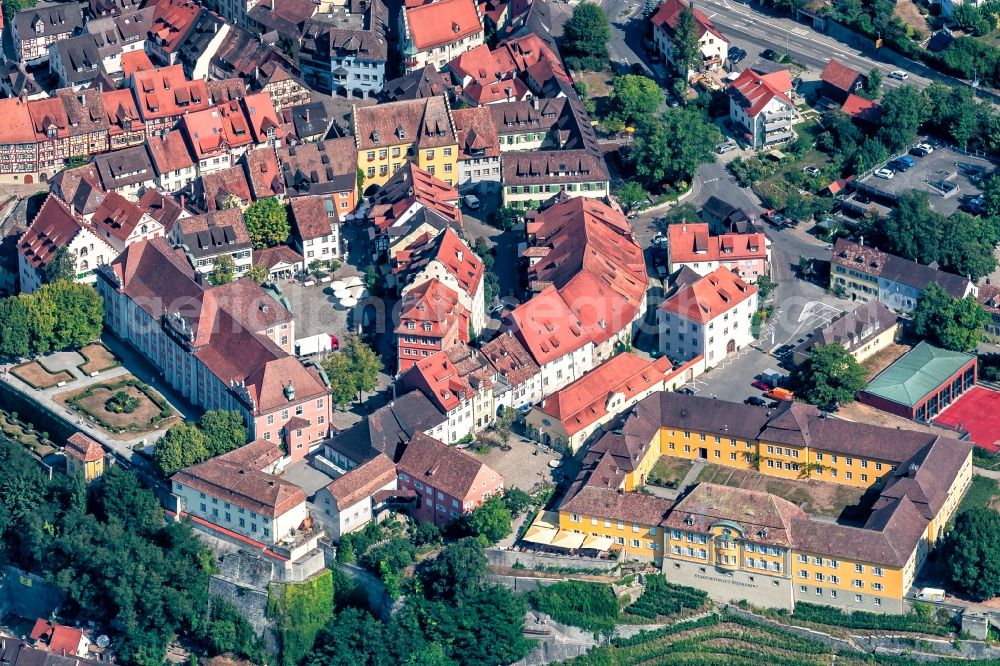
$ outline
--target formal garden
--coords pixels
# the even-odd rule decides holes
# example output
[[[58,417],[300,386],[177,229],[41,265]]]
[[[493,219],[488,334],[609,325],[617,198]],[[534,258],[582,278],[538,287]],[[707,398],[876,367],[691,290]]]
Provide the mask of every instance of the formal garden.
[[[84,362],[76,366],[84,376],[93,376],[121,365],[119,359],[106,347],[101,343],[98,342],[87,345],[79,350],[79,354],[84,358]]]
[[[41,360],[33,360],[13,367],[9,372],[37,390],[44,390],[69,383],[76,379],[68,370],[51,370],[45,367]]]
[[[17,412],[9,412],[5,410],[0,410],[0,432],[10,439],[20,443],[37,456],[42,457],[56,451],[54,444],[49,438],[49,433],[37,430],[32,424],[20,418]]]
[[[84,415],[103,429],[113,434],[138,433],[165,428],[177,418],[174,411],[163,397],[150,387],[131,375],[126,375],[111,382],[96,384],[81,390],[59,394],[55,400]]]

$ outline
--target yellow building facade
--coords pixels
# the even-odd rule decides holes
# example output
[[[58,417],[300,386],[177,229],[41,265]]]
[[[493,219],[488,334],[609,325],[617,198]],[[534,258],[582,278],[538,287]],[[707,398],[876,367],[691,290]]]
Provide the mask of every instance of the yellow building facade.
[[[559,530],[610,538],[624,558],[654,561],[669,579],[706,590],[712,597],[724,602],[745,599],[764,605],[791,609],[799,601],[877,612],[904,612],[906,595],[928,553],[940,539],[972,480],[971,445],[923,433],[835,420],[803,405],[784,405],[773,413],[737,404],[665,392],[641,401],[617,431],[608,432],[593,444],[582,471],[559,508]],[[701,483],[675,503],[637,492],[662,454],[699,460],[787,479],[811,478],[880,491],[863,527],[817,520],[789,501],[767,493]],[[807,443],[791,443],[803,435]],[[679,426],[669,421],[690,421]]]
[[[105,452],[100,443],[81,432],[78,432],[68,438],[64,451],[67,475],[72,476],[81,475],[85,483],[89,483],[102,476],[105,470]]]
[[[449,185],[455,186],[459,181],[457,133],[446,96],[413,100],[407,100],[365,107],[353,107],[353,122],[358,153],[358,166],[365,177],[364,181],[366,189],[383,185],[407,162],[412,162]]]

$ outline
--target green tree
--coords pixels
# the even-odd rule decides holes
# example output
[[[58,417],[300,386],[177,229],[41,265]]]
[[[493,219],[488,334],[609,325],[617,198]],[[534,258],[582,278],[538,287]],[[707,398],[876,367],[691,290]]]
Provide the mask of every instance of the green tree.
[[[679,14],[671,43],[671,47],[674,63],[683,83],[687,83],[691,70],[697,70],[702,62],[702,54],[699,42],[700,35],[699,28],[693,9],[688,4]]]
[[[77,349],[91,342],[99,337],[103,326],[103,300],[92,286],[59,280],[53,283],[45,284],[31,297],[42,303],[42,307],[57,314],[52,327],[51,347],[56,350]]]
[[[24,299],[16,296],[0,300],[0,355],[12,358],[20,358],[26,356],[30,353],[31,334],[29,317]]]
[[[497,494],[492,496],[469,513],[464,516],[464,526],[472,535],[484,537],[488,543],[494,544],[512,533],[512,517],[511,513],[504,503],[502,495]]]
[[[607,17],[600,5],[588,2],[577,4],[572,14],[563,27],[563,49],[567,62],[572,66],[584,69],[597,70],[602,69],[608,61],[608,47],[610,40],[610,25]]]
[[[246,659],[254,663],[266,663],[267,654],[263,639],[257,636],[253,628],[241,614],[234,604],[225,599],[216,597],[212,599],[209,619],[204,631],[204,639],[212,655],[221,655],[227,653]]]
[[[635,169],[636,177],[651,191],[659,190],[666,186],[677,187],[690,181],[699,165],[714,160],[715,149],[721,139],[721,134],[717,127],[709,122],[700,110],[693,108],[670,109],[658,118],[645,118],[637,123],[632,150],[628,159]]]
[[[946,536],[941,548],[941,562],[946,576],[956,588],[976,601],[984,601],[1000,594],[1000,514],[990,507],[976,507],[961,512],[956,518],[954,527]]]
[[[817,345],[808,358],[796,368],[793,374],[793,383],[807,402],[826,409],[836,404],[846,404],[853,401],[857,393],[867,386],[865,369],[845,349],[841,344]]]
[[[517,209],[508,206],[499,208],[496,212],[495,217],[495,226],[505,231],[510,229],[522,219],[523,213]]]
[[[207,439],[204,433],[193,424],[187,423],[173,425],[154,445],[153,459],[154,464],[161,475],[167,479],[178,471],[206,459],[208,455]]]
[[[654,80],[646,77],[629,74],[615,77],[612,82],[613,89],[609,97],[609,104],[612,114],[626,123],[631,123],[644,116],[655,113],[663,106],[665,100],[663,92]]]
[[[919,298],[912,314],[914,332],[919,336],[927,338],[933,343],[944,348],[959,351],[973,351],[981,340],[982,328],[989,320],[989,316],[979,303],[971,296],[964,298],[951,298],[938,283],[930,283]]]
[[[77,275],[76,264],[76,254],[72,252],[65,246],[58,249],[52,259],[42,266],[40,273],[41,283],[48,284],[61,280],[74,281]]]
[[[531,496],[526,492],[517,488],[507,488],[503,495],[504,504],[510,512],[512,516],[518,516],[528,509],[533,503]]]
[[[501,441],[505,446],[509,441],[512,434],[512,427],[517,415],[517,411],[509,407],[504,407],[498,415],[494,424],[494,428]]]
[[[369,346],[356,336],[350,336],[347,341],[346,346],[340,353],[349,359],[354,379],[354,386],[358,394],[359,402],[362,398],[364,393],[373,391],[377,387],[379,375],[383,368],[382,360]]]
[[[262,264],[257,264],[250,267],[245,276],[247,278],[259,285],[269,280],[269,272],[266,266]]]
[[[878,138],[892,151],[903,150],[915,140],[920,126],[926,119],[928,114],[927,102],[920,90],[913,86],[907,85],[886,91],[881,103],[881,117]]]
[[[757,278],[756,284],[758,288],[758,293],[759,297],[762,301],[767,299],[774,290],[777,283],[768,275],[762,275]]]
[[[442,552],[421,567],[419,574],[425,592],[430,599],[460,599],[472,596],[482,584],[488,572],[488,563],[479,539],[475,537],[466,537],[446,546]]]
[[[339,353],[327,356],[322,365],[329,381],[332,399],[334,404],[342,408],[351,403],[357,394],[351,363],[347,356]]]
[[[205,437],[206,458],[211,458],[226,453],[242,446],[247,443],[248,432],[242,416],[237,411],[221,410],[207,410],[199,419],[198,426]]]
[[[629,212],[639,207],[648,200],[648,194],[640,183],[630,180],[623,183],[617,190],[616,195],[624,208]]]
[[[277,198],[269,197],[257,200],[248,207],[245,213],[245,219],[247,228],[254,245],[257,249],[278,245],[286,242],[290,233],[290,225],[288,219],[287,209]]]
[[[222,254],[216,258],[211,272],[208,277],[210,283],[217,286],[227,284],[233,281],[236,268],[235,263],[231,256],[227,254]]]
[[[865,80],[862,93],[864,97],[873,100],[877,100],[881,93],[883,81],[883,75],[881,71],[878,67],[873,67],[867,75]]]
[[[32,354],[45,354],[56,348],[56,330],[59,315],[56,311],[54,301],[50,298],[39,298],[35,295],[18,295],[27,315],[30,338],[29,346]]]

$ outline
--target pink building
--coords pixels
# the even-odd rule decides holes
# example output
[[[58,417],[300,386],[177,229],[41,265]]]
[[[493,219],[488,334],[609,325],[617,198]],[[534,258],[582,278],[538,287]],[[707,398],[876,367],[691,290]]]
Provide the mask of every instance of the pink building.
[[[210,288],[190,266],[181,251],[173,249],[163,238],[132,244],[110,264],[100,267],[97,289],[104,299],[106,328],[138,350],[162,373],[165,381],[190,402],[205,409],[235,410],[243,415],[252,437],[282,445],[285,455],[298,460],[328,435],[331,412],[329,391],[315,368],[305,366],[288,352],[295,335],[291,313],[249,279]]]
[[[671,273],[686,265],[701,276],[707,276],[721,266],[732,271],[745,281],[755,283],[758,277],[767,274],[770,251],[767,239],[763,233],[710,235],[708,223],[670,225],[668,230],[669,246],[669,269]]]
[[[413,490],[418,498],[413,513],[414,518],[442,526],[456,518],[471,511],[492,495],[503,492],[504,480],[500,474],[474,457],[417,431],[410,440],[397,464],[398,486],[400,490]]]

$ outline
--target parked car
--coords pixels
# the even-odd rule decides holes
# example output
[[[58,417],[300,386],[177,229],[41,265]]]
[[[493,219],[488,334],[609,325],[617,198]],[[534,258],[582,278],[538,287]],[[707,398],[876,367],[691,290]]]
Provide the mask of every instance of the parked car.
[[[923,143],[917,144],[916,148],[918,148],[924,151],[928,154],[934,152],[934,147],[929,143],[925,142]]]
[[[919,157],[924,157],[930,154],[931,151],[921,146],[916,146],[911,148],[909,152],[912,155]]]
[[[666,267],[662,264],[656,264],[655,268],[658,278],[662,280],[666,278],[668,274]]]
[[[751,383],[752,386],[762,391],[769,391],[773,388],[770,384],[759,378],[755,378]]]
[[[893,79],[901,81],[907,80],[909,75],[906,71],[900,70],[895,70],[890,72],[888,76]]]
[[[803,172],[804,172],[811,176],[816,176],[820,174],[821,170],[814,166],[807,166],[803,168]]]
[[[666,249],[668,244],[668,240],[666,236],[662,233],[658,233],[653,237],[652,242],[653,246],[660,249]]]
[[[734,65],[746,58],[747,53],[744,49],[734,46],[729,48],[727,55],[730,63]]]
[[[961,207],[968,212],[975,215],[984,215],[987,211],[985,200],[982,196],[976,196],[965,202]]]
[[[463,201],[466,207],[470,209],[475,210],[480,207],[480,201],[478,197],[470,194],[464,196]]]
[[[779,358],[787,354],[793,350],[794,346],[790,344],[784,344],[779,347],[774,351],[773,355]]]
[[[887,167],[899,172],[904,172],[915,166],[915,161],[910,156],[902,156],[890,162]]]
[[[795,393],[783,388],[778,387],[765,392],[764,396],[773,400],[790,402],[795,400]]]
[[[762,218],[768,223],[778,228],[781,228],[789,224],[789,220],[783,215],[773,210],[769,210],[762,214]]]
[[[774,61],[778,60],[780,56],[774,49],[768,48],[761,52],[760,55],[763,58]]]
[[[732,151],[738,148],[737,144],[731,140],[728,140],[719,145],[717,149],[717,154],[724,154]]]
[[[882,168],[877,170],[873,173],[877,177],[888,180],[894,177],[895,173],[892,169],[887,167]]]
[[[695,391],[688,387],[681,387],[677,389],[674,391],[681,394],[690,395],[694,395]]]
[[[642,63],[637,62],[632,64],[631,68],[633,73],[637,75],[646,75],[647,71]]]
[[[763,399],[759,397],[754,396],[750,396],[744,400],[744,404],[756,406],[766,406],[767,402]]]

